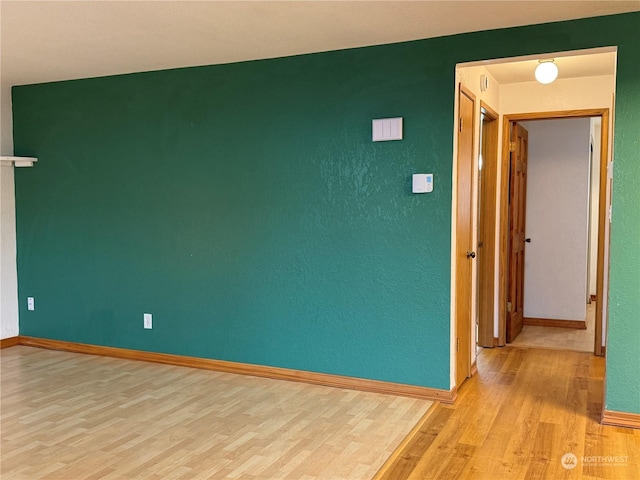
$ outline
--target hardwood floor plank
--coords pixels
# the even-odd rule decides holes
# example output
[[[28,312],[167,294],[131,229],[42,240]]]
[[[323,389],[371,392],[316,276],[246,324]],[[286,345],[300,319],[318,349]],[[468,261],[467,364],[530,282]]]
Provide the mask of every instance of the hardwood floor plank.
[[[533,447],[531,453],[533,460],[528,463],[528,468],[524,478],[528,480],[549,478],[548,468],[553,459],[553,453],[555,446],[555,424],[540,422],[538,426],[535,437],[533,440]]]
[[[458,394],[458,402],[452,406],[437,406],[433,413],[413,436],[380,478],[397,480],[430,478],[447,479],[461,478],[483,480],[581,478],[627,480],[640,479],[640,430],[600,425],[604,371],[604,359],[588,353],[531,348],[506,347],[482,350],[478,356],[478,374],[464,383]],[[564,454],[573,454],[576,458],[575,467],[571,470],[564,467],[561,460]],[[617,456],[625,460],[615,463],[606,458]]]
[[[445,407],[441,405],[437,405],[432,414],[420,427],[393,464],[385,471],[374,477],[377,480],[391,480],[403,478],[407,478],[415,468],[425,452],[435,440],[442,429],[447,423],[453,412],[451,408]]]

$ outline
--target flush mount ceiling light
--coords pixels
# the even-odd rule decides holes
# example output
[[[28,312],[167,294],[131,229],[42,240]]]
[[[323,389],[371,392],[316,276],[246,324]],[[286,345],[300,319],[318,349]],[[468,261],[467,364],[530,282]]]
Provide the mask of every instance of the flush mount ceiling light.
[[[542,84],[549,84],[553,82],[558,76],[558,68],[553,59],[549,60],[541,60],[535,70],[535,77],[538,82]]]

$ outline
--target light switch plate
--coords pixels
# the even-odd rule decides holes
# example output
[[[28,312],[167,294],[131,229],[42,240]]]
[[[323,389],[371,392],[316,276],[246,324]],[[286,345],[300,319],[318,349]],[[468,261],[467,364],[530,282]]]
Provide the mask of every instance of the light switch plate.
[[[403,138],[403,117],[397,117],[393,118],[374,119],[372,122],[372,140],[375,142],[381,141],[400,140]]]

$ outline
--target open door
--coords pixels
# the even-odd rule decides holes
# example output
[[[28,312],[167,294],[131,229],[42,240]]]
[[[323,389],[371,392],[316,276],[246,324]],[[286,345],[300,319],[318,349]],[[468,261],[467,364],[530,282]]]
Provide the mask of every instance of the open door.
[[[525,239],[526,215],[527,154],[528,148],[528,132],[519,123],[513,123],[511,128],[509,190],[509,230],[508,263],[507,313],[506,332],[507,342],[512,342],[522,330],[523,322],[524,294],[524,266],[525,244],[530,239]]]
[[[496,289],[495,276],[496,254],[496,219],[498,151],[499,139],[498,135],[499,115],[481,100],[480,129],[480,155],[478,163],[477,252],[476,264],[477,278],[477,345],[490,348],[496,346],[498,340],[494,334],[494,297]]]

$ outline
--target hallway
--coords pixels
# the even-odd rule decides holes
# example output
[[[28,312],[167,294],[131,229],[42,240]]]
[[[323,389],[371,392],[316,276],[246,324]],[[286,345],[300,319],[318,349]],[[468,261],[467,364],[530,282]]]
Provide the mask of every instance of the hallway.
[[[457,402],[454,406],[437,405],[400,451],[396,451],[375,478],[399,480],[404,479],[539,479],[564,478],[633,480],[640,479],[640,430],[599,425],[603,393],[604,359],[588,353],[508,346],[503,348],[483,349],[478,356],[478,372],[462,385]],[[570,461],[563,466],[563,456]]]

